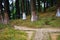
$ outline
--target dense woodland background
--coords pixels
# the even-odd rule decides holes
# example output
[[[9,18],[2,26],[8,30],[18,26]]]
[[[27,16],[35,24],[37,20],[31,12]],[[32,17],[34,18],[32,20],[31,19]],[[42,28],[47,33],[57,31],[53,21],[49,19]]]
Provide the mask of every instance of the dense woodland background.
[[[32,18],[33,15],[33,21],[36,21],[38,19],[36,18],[38,13],[43,12],[41,13],[50,12],[57,11],[57,9],[60,9],[60,0],[0,0],[0,23],[6,24],[10,21],[8,20],[15,19],[21,19],[24,12],[28,17],[30,14]]]

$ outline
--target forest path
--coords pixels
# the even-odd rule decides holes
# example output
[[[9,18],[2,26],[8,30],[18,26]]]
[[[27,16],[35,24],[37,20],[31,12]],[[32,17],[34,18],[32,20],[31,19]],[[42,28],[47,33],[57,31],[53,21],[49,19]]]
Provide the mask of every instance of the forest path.
[[[14,28],[19,30],[23,30],[27,32],[29,37],[27,38],[30,40],[33,34],[33,31],[35,31],[33,38],[33,40],[48,40],[49,38],[49,33],[60,32],[60,29],[58,28],[40,28],[34,29],[36,28],[30,28],[18,26],[14,26]]]

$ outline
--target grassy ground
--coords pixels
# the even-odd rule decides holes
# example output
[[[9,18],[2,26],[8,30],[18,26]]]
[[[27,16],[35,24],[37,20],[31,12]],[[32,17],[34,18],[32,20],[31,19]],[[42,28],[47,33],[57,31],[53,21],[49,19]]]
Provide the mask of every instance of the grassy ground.
[[[60,35],[58,35],[57,40],[60,40]]]
[[[23,32],[25,31],[16,30],[10,26],[8,25],[6,25],[0,24],[0,40],[27,40],[27,33]],[[2,29],[1,30],[1,28],[2,28]]]
[[[39,13],[39,20],[35,21],[36,22],[31,22],[30,20],[30,16],[27,16],[27,20],[18,19],[14,20],[10,20],[12,21],[10,22],[12,26],[13,25],[24,26],[36,28],[41,28],[46,26],[47,27],[46,25],[49,25],[49,27],[60,27],[60,18],[56,17],[55,14],[57,12],[49,12],[45,13]]]
[[[55,16],[55,12],[49,12],[47,13],[39,13],[39,20],[35,21],[36,22],[31,22],[30,20],[30,16],[27,16],[27,20],[18,19],[14,20],[10,20],[10,23],[8,25],[0,24],[0,40],[27,40],[27,33],[26,33],[23,31],[16,30],[13,28],[11,27],[15,25],[21,26],[25,26],[35,28],[42,28],[43,26],[43,28],[47,26],[48,24],[50,28],[51,27],[54,27],[52,28],[59,27],[60,27],[60,18],[59,18]],[[60,40],[60,36],[56,39]]]
[[[60,40],[60,32],[54,32],[49,34],[50,36],[50,40]]]

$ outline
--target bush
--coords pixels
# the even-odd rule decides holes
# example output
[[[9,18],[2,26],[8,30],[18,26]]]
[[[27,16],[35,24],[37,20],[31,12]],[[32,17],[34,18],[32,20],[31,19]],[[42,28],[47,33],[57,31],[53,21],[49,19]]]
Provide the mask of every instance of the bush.
[[[50,7],[45,11],[50,12],[56,11],[56,6],[52,6],[54,7]]]
[[[49,22],[56,20],[56,18],[54,17],[47,17],[46,21],[44,22],[48,25],[52,24]]]

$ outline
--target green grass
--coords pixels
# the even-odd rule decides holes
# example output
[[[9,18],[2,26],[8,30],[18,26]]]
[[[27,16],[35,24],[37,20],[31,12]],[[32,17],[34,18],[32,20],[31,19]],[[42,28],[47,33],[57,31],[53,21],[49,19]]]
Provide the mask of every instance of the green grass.
[[[17,30],[13,29],[15,28],[9,27],[7,26],[9,25],[5,25],[5,28],[3,27],[4,25],[2,26],[0,25],[2,29],[0,29],[0,40],[27,40],[27,33],[23,31]]]
[[[19,19],[11,20],[10,23],[13,27],[15,25],[22,26],[23,26],[35,28],[42,28],[47,27],[48,24],[50,28],[50,26],[53,27],[58,27],[59,29],[60,25],[60,18],[57,18],[55,14],[56,14],[55,10],[54,12],[49,12],[43,13],[39,13],[39,20],[35,21],[36,22],[31,22],[30,19],[32,17],[29,16],[28,15],[26,20]]]
[[[41,28],[45,26],[43,25],[50,25],[52,27],[60,27],[60,18],[52,17],[45,17],[41,18],[38,20],[34,22],[31,22],[30,19],[24,20],[21,19],[13,20],[10,22],[12,26],[13,25],[24,26],[35,28]]]
[[[44,26],[44,21],[40,20],[33,22],[32,22],[29,20],[23,20],[19,19],[17,20],[12,20],[10,23],[13,25],[23,26],[32,27],[36,27],[37,28],[42,26],[43,24]]]
[[[3,24],[0,23],[0,30],[6,28],[7,27],[11,27],[11,25],[7,24],[9,25]]]
[[[54,20],[48,23],[50,23],[50,25],[52,25],[54,27],[60,27],[60,18],[56,18],[56,20]]]
[[[60,40],[60,35],[58,35],[57,40]]]

